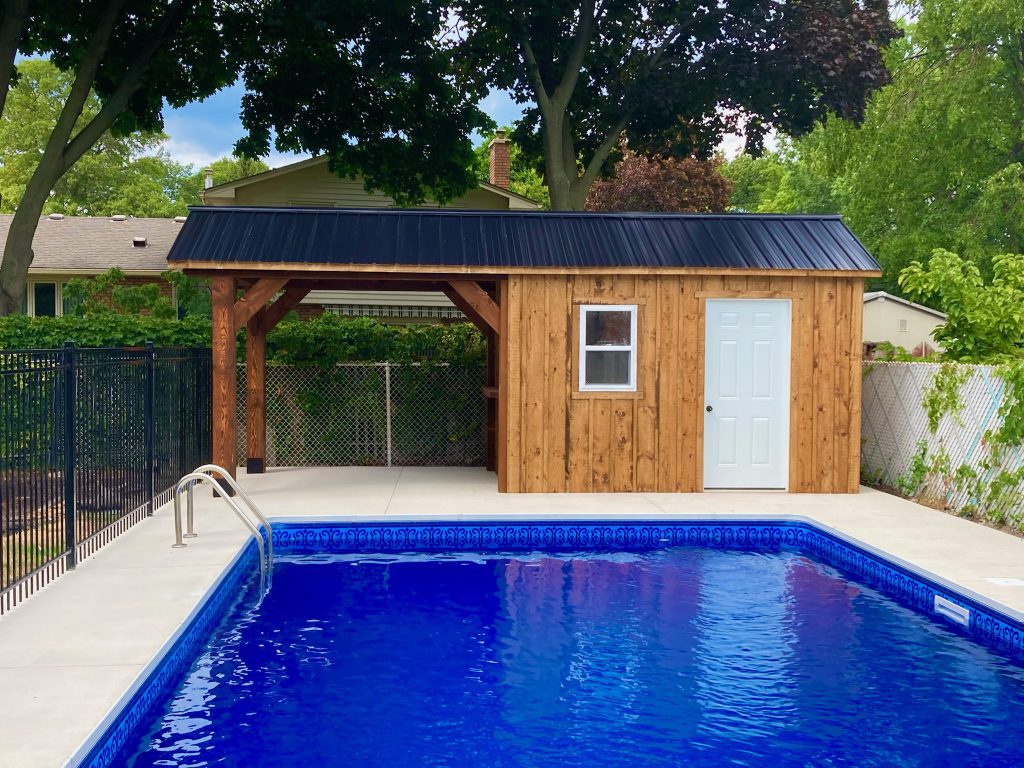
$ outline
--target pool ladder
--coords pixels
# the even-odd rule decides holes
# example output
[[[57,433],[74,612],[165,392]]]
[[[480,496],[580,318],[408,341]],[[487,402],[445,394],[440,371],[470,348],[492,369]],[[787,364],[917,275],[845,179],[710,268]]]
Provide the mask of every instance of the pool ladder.
[[[261,597],[269,590],[272,578],[273,552],[271,524],[249,496],[241,488],[227,470],[217,465],[206,464],[181,477],[174,489],[173,498],[174,508],[175,542],[173,548],[185,548],[184,538],[198,537],[194,530],[194,487],[204,483],[213,485],[220,498],[227,503],[253,536],[256,542],[259,556]],[[186,532],[182,532],[181,505],[181,493],[187,493]],[[245,504],[246,510],[233,498],[225,493],[222,483],[230,487]],[[261,524],[266,532],[266,542],[260,528]],[[219,477],[212,477],[215,472]]]

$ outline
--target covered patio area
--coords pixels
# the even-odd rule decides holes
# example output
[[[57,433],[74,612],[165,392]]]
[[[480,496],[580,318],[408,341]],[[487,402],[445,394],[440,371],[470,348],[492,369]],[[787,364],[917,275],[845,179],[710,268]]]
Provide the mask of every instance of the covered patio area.
[[[486,378],[479,397],[486,398],[486,463],[500,492],[698,492],[708,489],[769,489],[803,493],[857,493],[860,467],[860,310],[864,278],[879,274],[876,263],[837,216],[712,215],[395,209],[243,208],[193,208],[167,259],[173,267],[213,281],[213,462],[236,471],[236,338],[246,329],[247,402],[245,463],[250,474],[259,475],[267,467],[266,334],[312,290],[443,292],[479,329],[487,341]]]

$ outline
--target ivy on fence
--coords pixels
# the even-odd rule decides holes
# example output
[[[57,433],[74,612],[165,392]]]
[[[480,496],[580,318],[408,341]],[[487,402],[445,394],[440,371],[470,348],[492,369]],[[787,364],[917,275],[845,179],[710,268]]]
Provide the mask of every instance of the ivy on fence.
[[[1024,362],[1015,360],[990,368],[992,375],[1002,383],[1000,401],[992,424],[982,431],[976,450],[956,462],[938,434],[944,418],[956,419],[953,429],[961,430],[975,426],[961,422],[960,415],[965,406],[964,387],[975,376],[980,376],[987,367],[961,363],[945,363],[938,367],[921,393],[920,406],[926,418],[928,439],[917,441],[913,454],[906,459],[904,469],[890,481],[895,489],[905,496],[921,500],[933,499],[943,503],[955,502],[956,511],[965,516],[978,516],[994,523],[1024,527],[1024,460],[1021,453],[1024,440]],[[883,484],[886,473],[878,467],[864,466],[865,482]],[[866,365],[865,377],[874,369],[875,365]],[[903,411],[912,410],[913,403],[904,403]]]

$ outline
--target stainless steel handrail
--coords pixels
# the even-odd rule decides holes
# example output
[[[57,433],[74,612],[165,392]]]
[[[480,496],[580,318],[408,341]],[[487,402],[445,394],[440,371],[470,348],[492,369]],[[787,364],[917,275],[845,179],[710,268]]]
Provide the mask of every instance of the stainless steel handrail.
[[[226,502],[256,539],[260,564],[261,596],[268,590],[272,579],[273,554],[272,547],[272,528],[270,523],[248,495],[244,493],[231,476],[222,468],[212,464],[202,466],[182,477],[175,487],[173,495],[174,509],[175,541],[172,548],[181,548],[187,546],[182,539],[196,537],[194,530],[194,513],[193,490],[196,485],[203,483],[212,484],[222,499]],[[245,503],[249,510],[266,529],[266,546],[259,528],[232,497],[226,494],[221,482],[225,482]],[[187,491],[187,533],[182,533],[181,506],[181,493]],[[215,472],[221,477],[216,478],[211,475]]]
[[[252,513],[265,527],[267,532],[268,562],[272,562],[273,550],[272,552],[271,526],[270,522],[256,505],[248,494],[242,489],[231,475],[222,467],[212,464],[207,464],[196,468],[193,473],[205,474],[216,473],[220,476],[216,481],[225,483],[241,498]],[[193,485],[188,487],[187,526],[187,537],[191,538],[196,536],[194,529],[192,489]]]

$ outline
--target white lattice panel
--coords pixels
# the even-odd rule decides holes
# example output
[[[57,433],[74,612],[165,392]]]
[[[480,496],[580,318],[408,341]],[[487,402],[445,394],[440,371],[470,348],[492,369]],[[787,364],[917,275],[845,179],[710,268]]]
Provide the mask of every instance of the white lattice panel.
[[[953,472],[962,465],[970,465],[979,475],[983,483],[990,481],[1003,470],[1014,470],[1024,465],[1024,452],[1019,447],[1003,451],[1001,465],[986,468],[983,464],[992,460],[986,444],[986,432],[998,430],[1000,423],[999,411],[1006,385],[991,366],[969,366],[970,375],[959,390],[961,406],[956,413],[943,415],[934,434],[930,433],[926,411],[921,403],[925,394],[930,389],[940,364],[887,362],[865,363],[862,417],[862,467],[866,480],[877,479],[888,485],[896,485],[899,478],[909,472],[920,441],[926,443],[929,461],[944,452],[949,458],[948,465]],[[949,474],[933,473],[927,477],[917,494],[945,499],[949,507],[955,510],[979,506],[982,500],[971,493],[968,484],[954,482]],[[1013,509],[1004,510],[1009,518],[1024,517],[1024,510],[1018,501]]]

